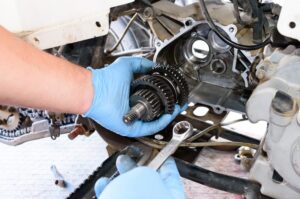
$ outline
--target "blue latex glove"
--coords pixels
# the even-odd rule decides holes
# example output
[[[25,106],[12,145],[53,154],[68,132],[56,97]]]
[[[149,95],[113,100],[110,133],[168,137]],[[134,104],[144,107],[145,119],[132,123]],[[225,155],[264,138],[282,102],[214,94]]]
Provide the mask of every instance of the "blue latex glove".
[[[132,125],[126,125],[121,118],[130,110],[129,104],[130,86],[133,79],[133,73],[145,73],[151,69],[155,65],[152,61],[139,57],[123,57],[118,59],[113,63],[107,67],[95,70],[91,69],[92,73],[92,78],[94,90],[94,96],[92,104],[88,111],[83,115],[93,119],[104,127],[121,135],[131,137],[136,137],[150,135],[159,131],[166,127],[180,112],[180,107],[176,104],[173,114],[166,114],[161,116],[158,120],[150,122],[135,121]]]
[[[98,199],[184,199],[184,189],[175,162],[173,158],[169,158],[161,167],[157,172],[150,168],[142,166],[141,167],[137,167],[134,161],[126,155],[120,155],[117,160],[116,166],[118,170],[121,175],[109,182],[108,178],[101,178],[96,182],[95,187],[95,192]]]

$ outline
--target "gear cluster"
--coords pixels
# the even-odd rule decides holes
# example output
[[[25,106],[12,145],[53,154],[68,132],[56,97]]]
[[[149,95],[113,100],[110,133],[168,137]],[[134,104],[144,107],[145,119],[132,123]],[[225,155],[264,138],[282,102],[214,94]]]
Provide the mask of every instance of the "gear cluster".
[[[188,89],[188,85],[182,74],[173,67],[159,64],[157,64],[150,72],[150,73],[139,78],[133,81],[131,88],[130,104],[131,110],[125,115],[123,119],[125,123],[129,124],[138,119],[145,121],[151,121],[157,118],[163,114],[167,113],[171,114],[174,110],[176,103],[182,106],[187,102],[189,93]]]
[[[32,127],[35,123],[39,123],[42,120],[48,120],[50,125],[50,119],[48,114],[44,110],[40,110],[28,108],[15,107],[5,106],[0,105],[0,140],[7,141],[11,141],[24,135],[32,133]],[[75,121],[76,115],[68,114],[64,114],[62,121],[61,120],[62,125],[66,125],[73,124]],[[44,130],[49,130],[46,126]]]

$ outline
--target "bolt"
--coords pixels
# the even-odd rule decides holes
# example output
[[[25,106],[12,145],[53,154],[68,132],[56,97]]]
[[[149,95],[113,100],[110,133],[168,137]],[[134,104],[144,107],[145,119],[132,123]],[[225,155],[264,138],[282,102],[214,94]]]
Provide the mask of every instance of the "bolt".
[[[200,59],[204,59],[208,57],[210,52],[210,48],[208,44],[204,40],[198,39],[200,40],[196,40],[192,45],[192,53],[196,58]]]
[[[71,140],[75,139],[78,135],[85,135],[83,134],[87,131],[86,130],[83,126],[77,126],[68,134],[68,138]]]
[[[149,18],[153,17],[154,13],[153,9],[149,7],[147,7],[147,9],[146,7],[143,13],[143,14],[145,18]]]

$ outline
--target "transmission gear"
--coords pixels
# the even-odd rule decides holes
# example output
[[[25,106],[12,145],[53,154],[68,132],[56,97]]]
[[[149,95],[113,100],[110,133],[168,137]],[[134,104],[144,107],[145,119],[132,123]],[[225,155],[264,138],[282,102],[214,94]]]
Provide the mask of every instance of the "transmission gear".
[[[154,67],[147,76],[145,75],[133,81],[131,88],[130,104],[131,110],[123,117],[123,121],[127,124],[129,124],[138,119],[145,121],[150,121],[155,119],[165,113],[171,114],[174,110],[176,103],[183,105],[187,102],[188,98],[188,86],[182,74],[175,69],[169,66],[159,64]]]
[[[146,75],[133,82],[132,86],[132,90],[133,92],[137,91],[141,89],[146,89],[151,91],[149,92],[155,93],[158,95],[166,113],[172,113],[174,109],[174,101],[175,97],[171,87],[170,86],[162,77]],[[135,94],[131,95],[134,96]]]
[[[183,106],[188,100],[189,88],[187,83],[182,73],[177,69],[171,66],[168,66],[157,64],[155,68],[153,69],[152,74],[156,74],[163,75],[167,80],[171,80],[172,82],[173,89],[177,91],[177,92],[173,93],[176,95],[177,93],[176,99],[178,100],[178,104],[181,106]]]

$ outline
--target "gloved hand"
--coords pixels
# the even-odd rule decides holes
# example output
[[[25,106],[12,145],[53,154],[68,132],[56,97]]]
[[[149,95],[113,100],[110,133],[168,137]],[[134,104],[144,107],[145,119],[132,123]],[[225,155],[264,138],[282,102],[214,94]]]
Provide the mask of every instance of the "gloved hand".
[[[95,192],[98,199],[184,199],[184,189],[175,162],[173,158],[168,158],[164,164],[160,168],[158,172],[148,167],[140,166],[142,167],[137,167],[135,162],[127,155],[120,155],[117,160],[116,165],[118,170],[121,175],[109,182],[108,178],[103,177],[98,180],[95,185]]]
[[[154,63],[146,59],[139,57],[121,57],[109,66],[102,69],[95,69],[97,70],[90,69],[92,72],[92,78],[94,90],[94,96],[92,104],[89,109],[84,115],[85,116],[93,119],[104,127],[121,135],[131,137],[136,137],[150,135],[159,131],[166,127],[180,112],[180,108],[177,104],[172,115],[168,114],[162,115],[158,120],[150,122],[135,121],[132,125],[126,125],[121,118],[130,110],[129,104],[130,86],[133,79],[133,73],[144,73],[148,71],[153,67]]]

